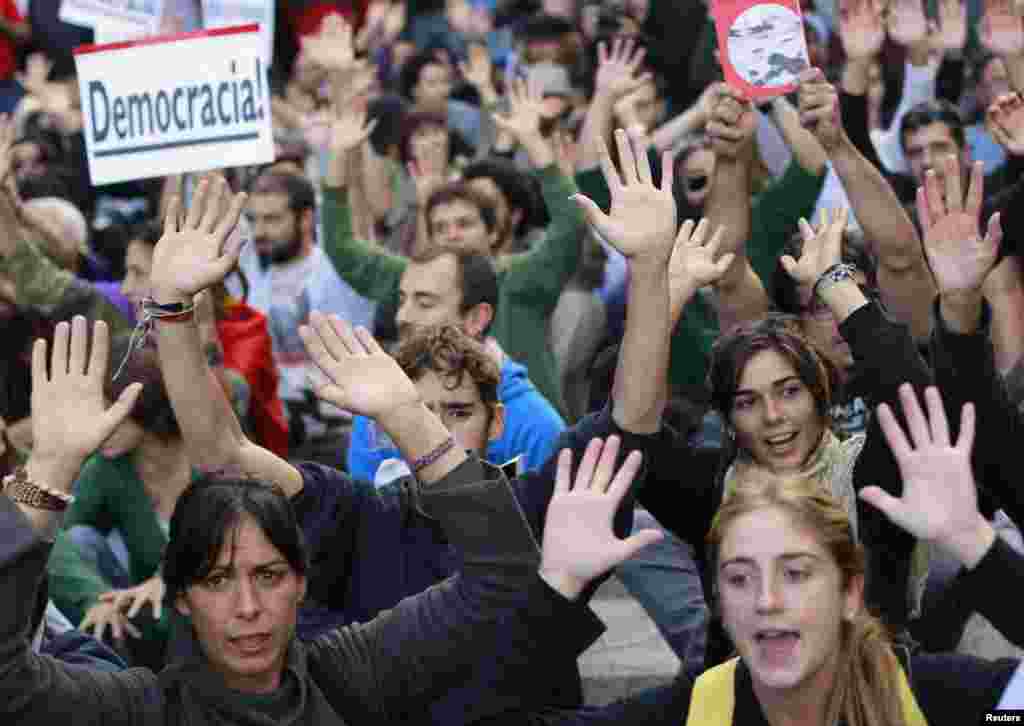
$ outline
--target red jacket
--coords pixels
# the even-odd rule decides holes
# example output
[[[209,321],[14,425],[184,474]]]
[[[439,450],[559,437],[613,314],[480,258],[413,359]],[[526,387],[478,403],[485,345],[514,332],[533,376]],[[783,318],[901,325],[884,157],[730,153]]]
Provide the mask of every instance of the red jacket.
[[[278,392],[278,373],[272,357],[272,346],[266,316],[242,302],[231,302],[226,309],[226,318],[217,321],[218,334],[224,350],[224,365],[241,373],[250,386],[251,394],[250,411],[257,443],[282,457],[288,456],[288,424]]]

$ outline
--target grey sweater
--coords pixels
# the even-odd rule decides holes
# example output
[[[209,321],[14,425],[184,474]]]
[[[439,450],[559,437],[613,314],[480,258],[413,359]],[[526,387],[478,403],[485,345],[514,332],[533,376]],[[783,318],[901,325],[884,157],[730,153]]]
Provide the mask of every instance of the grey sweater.
[[[586,606],[566,600],[537,577],[540,553],[507,480],[484,481],[482,464],[473,457],[440,481],[419,493],[422,510],[439,521],[451,542],[465,554],[460,573],[367,622],[330,632],[310,643],[292,642],[279,696],[265,707],[253,705],[255,700],[227,689],[199,653],[156,674],[139,668],[112,674],[71,666],[31,653],[28,631],[36,592],[51,545],[39,538],[16,504],[0,494],[0,592],[6,592],[8,605],[0,610],[0,713],[13,717],[17,724],[126,724],[156,726],[163,724],[307,724],[311,725],[401,723],[469,675],[482,661],[536,648],[539,663],[552,648],[582,651],[600,635],[604,627]]]

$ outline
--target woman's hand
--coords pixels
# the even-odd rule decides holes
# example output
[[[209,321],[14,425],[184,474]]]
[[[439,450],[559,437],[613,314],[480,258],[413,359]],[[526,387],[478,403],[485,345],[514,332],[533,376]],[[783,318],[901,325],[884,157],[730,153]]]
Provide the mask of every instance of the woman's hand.
[[[569,599],[575,599],[589,582],[632,556],[642,548],[661,539],[661,531],[643,530],[622,541],[615,534],[612,527],[615,514],[640,468],[642,458],[639,452],[632,452],[616,473],[615,466],[620,444],[618,437],[612,436],[606,442],[596,437],[589,443],[572,484],[572,451],[564,448],[559,455],[555,487],[547,510],[544,527],[540,575],[553,588]]]
[[[102,599],[107,595],[115,594],[117,590],[111,593],[107,593],[95,604],[89,608],[78,627],[82,632],[91,633],[98,640],[104,640],[108,628],[113,639],[119,642],[123,641],[125,632],[137,639],[142,637],[142,633],[129,619],[113,601]]]
[[[223,280],[237,264],[245,238],[237,237],[232,245],[226,245],[239,220],[247,199],[246,193],[231,194],[226,181],[220,175],[208,175],[201,180],[196,188],[186,219],[180,220],[181,198],[176,195],[169,201],[164,226],[164,232],[155,249],[153,256],[152,289],[156,301],[163,304],[174,303],[191,303],[195,294]]]
[[[832,212],[831,219],[828,210],[823,209],[817,229],[813,229],[804,218],[799,221],[800,230],[803,237],[803,248],[799,261],[788,255],[781,256],[780,261],[784,269],[797,284],[813,287],[823,273],[841,261],[842,237],[847,224],[848,211],[845,207]]]
[[[113,590],[103,594],[99,598],[99,602],[112,604],[118,611],[123,612],[128,620],[134,619],[144,606],[150,606],[153,612],[153,618],[159,620],[162,616],[163,599],[165,594],[165,584],[161,576],[157,574],[135,587],[117,590]]]

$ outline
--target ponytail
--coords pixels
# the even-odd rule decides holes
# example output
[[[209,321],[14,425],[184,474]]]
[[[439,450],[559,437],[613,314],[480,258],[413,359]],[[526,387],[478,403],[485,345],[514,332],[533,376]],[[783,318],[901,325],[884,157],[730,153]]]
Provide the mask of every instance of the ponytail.
[[[827,723],[843,722],[848,726],[903,726],[904,720],[899,688],[900,678],[900,666],[885,628],[879,619],[867,613],[858,613],[852,621],[842,623],[842,643],[835,684],[829,706]]]

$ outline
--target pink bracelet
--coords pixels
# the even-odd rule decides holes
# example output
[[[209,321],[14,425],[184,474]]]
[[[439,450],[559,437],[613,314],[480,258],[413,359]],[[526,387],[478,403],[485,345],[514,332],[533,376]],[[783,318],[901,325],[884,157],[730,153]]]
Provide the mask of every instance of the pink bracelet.
[[[454,436],[450,436],[445,441],[432,451],[414,460],[411,465],[412,473],[417,473],[424,468],[434,463],[454,448],[456,442]]]

